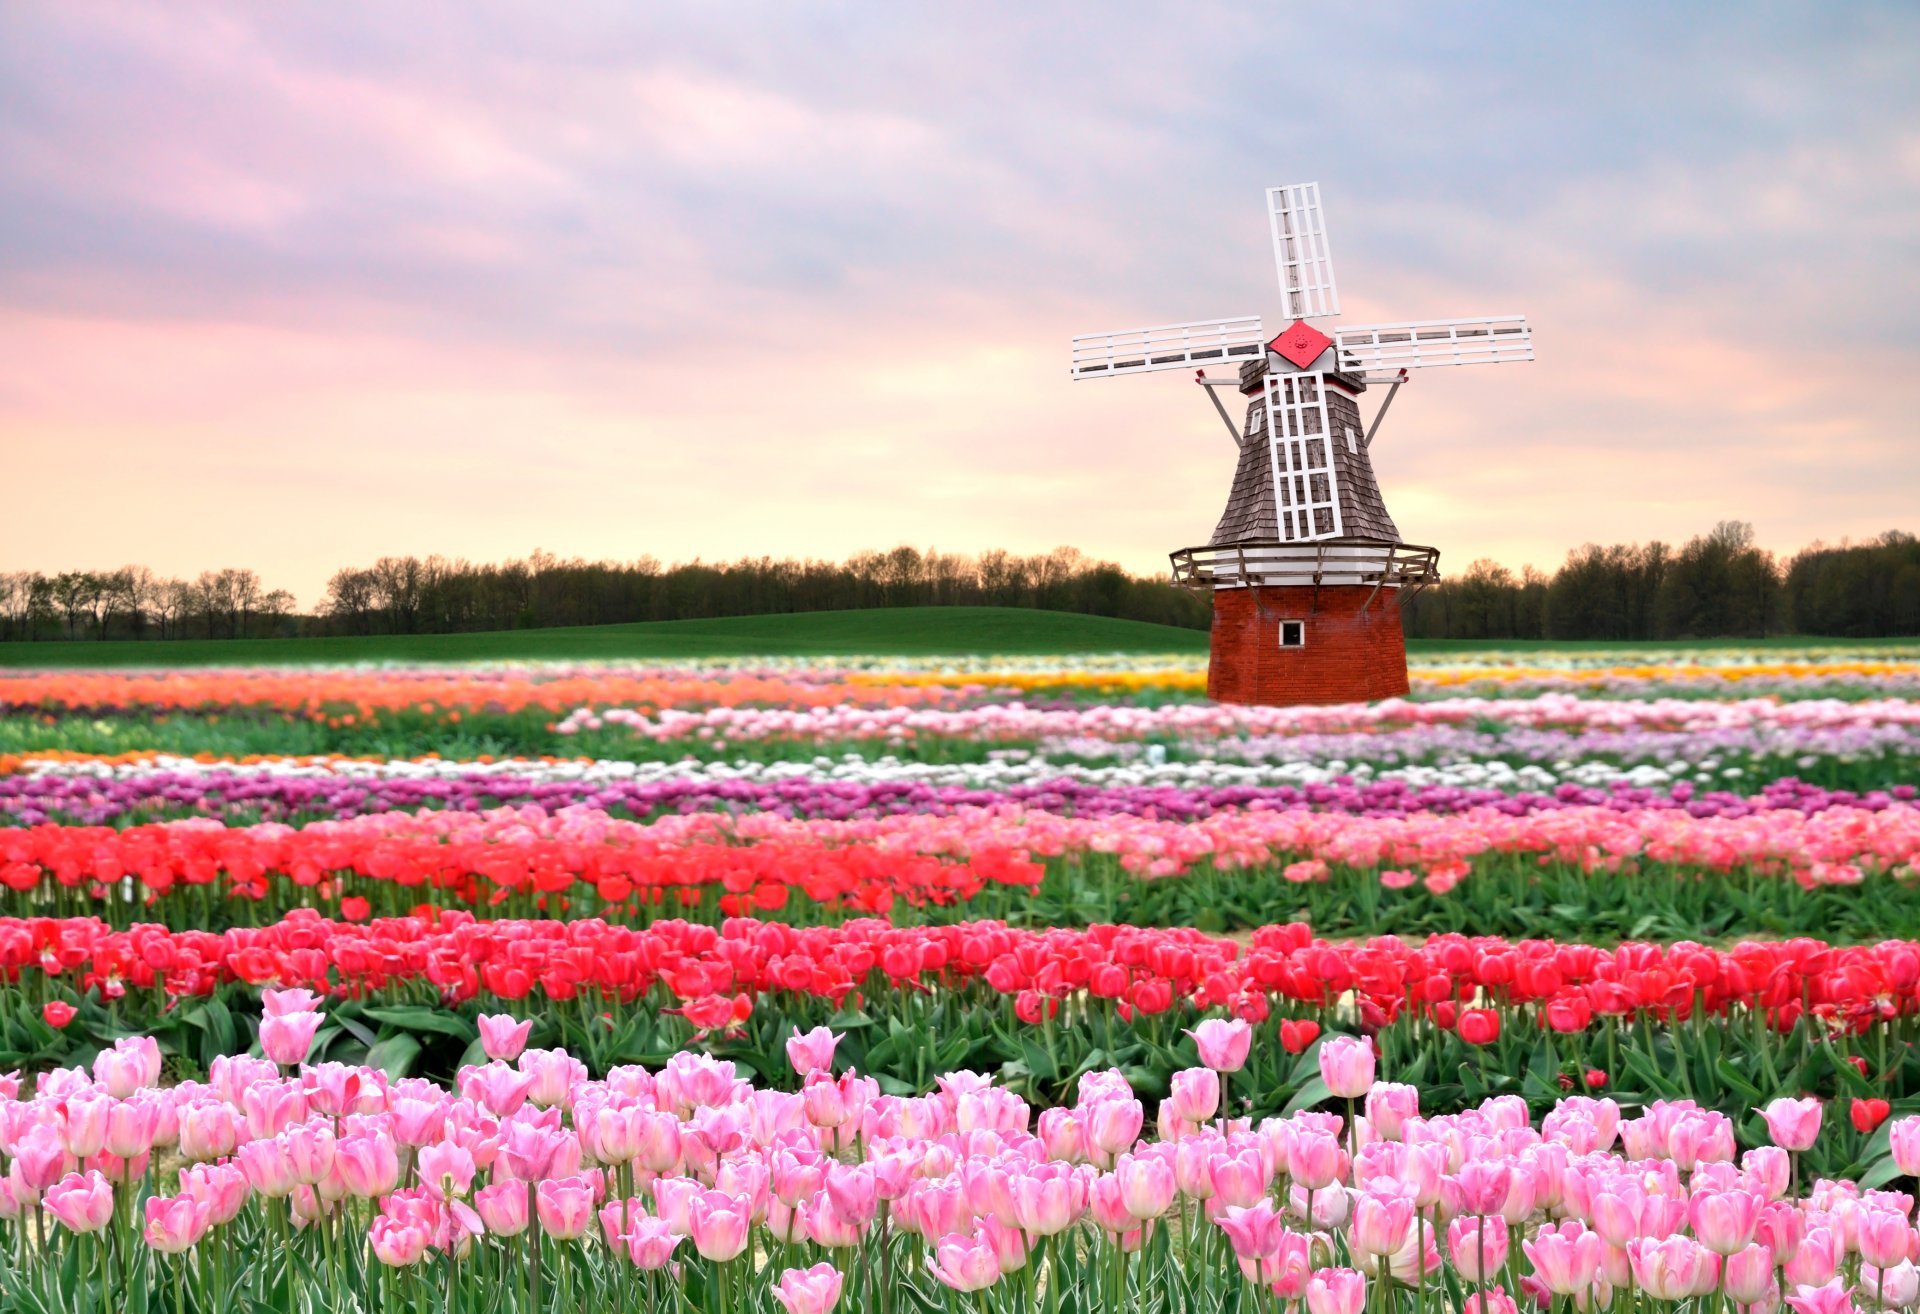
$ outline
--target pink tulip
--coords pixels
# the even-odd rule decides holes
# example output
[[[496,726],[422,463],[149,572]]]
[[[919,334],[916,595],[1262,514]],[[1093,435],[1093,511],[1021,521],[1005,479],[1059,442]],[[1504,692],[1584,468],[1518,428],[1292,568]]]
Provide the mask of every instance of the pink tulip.
[[[1826,1226],[1809,1226],[1798,1246],[1782,1266],[1783,1277],[1790,1286],[1816,1286],[1828,1282],[1835,1276],[1847,1252],[1843,1240]]]
[[[291,989],[266,989],[262,991],[262,1008],[264,1016],[275,1017],[316,1011],[323,1001],[321,997],[304,988]]]
[[[746,1197],[707,1189],[692,1196],[688,1203],[688,1233],[701,1257],[714,1262],[724,1262],[739,1256],[746,1247],[752,1207]]]
[[[1454,1219],[1446,1229],[1447,1246],[1454,1265],[1466,1280],[1483,1283],[1503,1268],[1510,1248],[1510,1231],[1505,1219],[1496,1214],[1487,1216],[1465,1216]]]
[[[1195,1039],[1202,1065],[1218,1073],[1230,1073],[1242,1070],[1249,1056],[1252,1036],[1251,1024],[1244,1020],[1205,1019],[1186,1033]]]
[[[282,1067],[298,1065],[306,1058],[315,1035],[324,1020],[318,1012],[298,1012],[264,1017],[260,1026],[259,1041],[262,1052],[266,1057]]]
[[[671,1262],[673,1251],[684,1237],[677,1234],[665,1219],[640,1213],[632,1218],[624,1235],[624,1243],[628,1257],[635,1266],[643,1270],[652,1271],[663,1269]]]
[[[1348,1242],[1354,1252],[1376,1258],[1392,1255],[1406,1244],[1413,1231],[1415,1207],[1412,1200],[1404,1196],[1363,1193],[1355,1201]]]
[[[1901,1174],[1909,1176],[1920,1175],[1920,1116],[1912,1116],[1892,1122],[1889,1133],[1892,1156]]]
[[[143,1087],[155,1085],[159,1080],[162,1063],[157,1041],[150,1037],[127,1037],[115,1041],[113,1048],[97,1054],[93,1067],[94,1076],[110,1097],[117,1099],[127,1098]]]
[[[480,1188],[473,1194],[473,1208],[488,1232],[500,1236],[517,1236],[528,1227],[528,1195],[524,1182],[509,1179]]]
[[[584,1065],[564,1050],[526,1050],[519,1057],[518,1064],[520,1071],[532,1079],[527,1094],[528,1101],[541,1108],[549,1108],[567,1104],[574,1084],[585,1079],[588,1074]]]
[[[1365,1095],[1373,1084],[1375,1072],[1375,1059],[1371,1042],[1363,1038],[1335,1035],[1322,1040],[1318,1058],[1322,1079],[1334,1097],[1356,1099]]]
[[[560,1156],[574,1143],[570,1133],[557,1127],[522,1118],[505,1124],[502,1129],[505,1134],[500,1153],[500,1161],[510,1175],[523,1181],[539,1181],[553,1174]]]
[[[1114,1174],[1119,1183],[1121,1198],[1128,1214],[1141,1221],[1165,1215],[1177,1191],[1172,1168],[1163,1157],[1122,1155],[1115,1166]]]
[[[495,1117],[506,1118],[518,1113],[526,1102],[534,1084],[534,1077],[509,1066],[505,1062],[497,1060],[484,1065],[465,1068],[457,1075],[461,1094],[482,1104]]]
[[[102,1093],[73,1096],[64,1102],[62,1136],[67,1152],[82,1159],[92,1156],[105,1147],[108,1127],[108,1116],[116,1101]]]
[[[1468,1296],[1461,1306],[1461,1314],[1519,1314],[1517,1304],[1502,1286],[1493,1286]]]
[[[1061,1107],[1045,1109],[1037,1119],[1036,1132],[1049,1159],[1077,1163],[1087,1157],[1088,1142],[1086,1125],[1074,1110]]]
[[[1856,1314],[1851,1291],[1840,1278],[1836,1278],[1820,1286],[1799,1286],[1794,1293],[1786,1297],[1786,1303],[1798,1314]]]
[[[1883,1269],[1868,1264],[1862,1267],[1859,1287],[1873,1293],[1875,1303],[1886,1308],[1911,1308],[1920,1298],[1920,1270],[1909,1260]]]
[[[818,1026],[803,1035],[796,1026],[785,1044],[787,1056],[795,1072],[803,1078],[815,1072],[830,1072],[840,1037],[824,1026]]]
[[[1708,1249],[1723,1257],[1738,1252],[1751,1243],[1766,1201],[1758,1192],[1734,1190],[1721,1192],[1703,1191],[1692,1196],[1689,1208],[1691,1225],[1697,1239]]]
[[[1249,1207],[1229,1206],[1220,1210],[1215,1220],[1231,1243],[1236,1257],[1250,1280],[1254,1277],[1253,1265],[1278,1253],[1282,1235],[1286,1230],[1284,1220],[1269,1201],[1263,1200]]]
[[[1869,1208],[1861,1211],[1858,1219],[1856,1246],[1865,1262],[1880,1267],[1895,1265],[1910,1257],[1915,1234],[1903,1213],[1893,1209]]]
[[[771,1289],[773,1296],[788,1314],[828,1314],[837,1304],[842,1291],[843,1276],[831,1263],[821,1262],[808,1269],[789,1268],[784,1271],[780,1280]]]
[[[195,1099],[182,1104],[178,1111],[179,1132],[178,1145],[183,1157],[194,1163],[232,1155],[237,1150],[241,1129],[241,1118],[232,1105],[217,1099]]]
[[[43,1123],[32,1127],[11,1146],[14,1162],[10,1172],[18,1175],[21,1185],[37,1193],[47,1189],[76,1167],[79,1159],[66,1149],[60,1136],[53,1128]]]
[[[536,1211],[542,1230],[557,1240],[577,1240],[591,1229],[594,1218],[594,1193],[591,1183],[584,1177],[577,1176],[539,1182],[536,1193]]]
[[[298,1184],[286,1143],[275,1137],[249,1141],[239,1147],[237,1158],[252,1190],[265,1197],[282,1198],[290,1195]]]
[[[1069,1172],[1045,1174],[1037,1170],[1015,1176],[1009,1186],[1017,1224],[1034,1236],[1050,1236],[1065,1231],[1076,1219],[1081,1210],[1075,1207],[1075,1183]]]
[[[1103,1099],[1081,1113],[1087,1127],[1089,1140],[1105,1161],[1133,1146],[1138,1139],[1144,1122],[1144,1110],[1137,1099]]]
[[[1001,1272],[998,1256],[990,1238],[982,1234],[966,1234],[957,1232],[942,1236],[935,1246],[935,1254],[927,1260],[930,1271],[944,1285],[963,1293],[985,1289],[999,1279]]]
[[[1389,1083],[1373,1083],[1367,1093],[1365,1100],[1365,1114],[1375,1131],[1385,1140],[1399,1140],[1407,1119],[1419,1116],[1419,1091],[1412,1085]]]
[[[423,1186],[435,1196],[445,1198],[464,1197],[471,1188],[479,1169],[471,1152],[456,1143],[449,1141],[422,1147],[417,1156],[419,1178]]]
[[[851,1222],[839,1215],[826,1195],[816,1195],[799,1209],[799,1217],[806,1237],[829,1250],[850,1248],[859,1244],[865,1233],[865,1227]]]
[[[394,1140],[387,1135],[375,1133],[345,1138],[336,1142],[334,1161],[347,1193],[360,1199],[373,1199],[391,1192],[399,1184],[401,1169]]]
[[[1568,1220],[1556,1226],[1544,1226],[1532,1237],[1522,1241],[1522,1250],[1533,1267],[1534,1273],[1547,1289],[1557,1295],[1572,1295],[1591,1286],[1599,1270],[1605,1242],[1578,1220]]]
[[[284,1144],[295,1182],[302,1185],[317,1185],[327,1178],[333,1167],[336,1139],[331,1127],[324,1121],[314,1120],[290,1126],[278,1137]]]
[[[1810,1150],[1817,1140],[1822,1121],[1822,1104],[1817,1098],[1776,1098],[1760,1111],[1774,1144],[1791,1152]]]
[[[1361,1272],[1345,1268],[1326,1268],[1314,1272],[1306,1287],[1305,1298],[1309,1314],[1359,1314],[1366,1307],[1367,1279]]]
[[[63,1225],[75,1233],[87,1233],[101,1230],[111,1221],[113,1214],[114,1194],[112,1185],[99,1172],[91,1172],[83,1176],[76,1173],[67,1175],[46,1189],[42,1202],[47,1210]]]
[[[851,1165],[831,1162],[826,1166],[824,1184],[827,1197],[836,1216],[854,1227],[865,1228],[876,1216],[879,1202],[878,1183],[874,1170],[868,1165]]]
[[[309,1113],[307,1096],[297,1083],[281,1081],[275,1068],[275,1075],[258,1080],[241,1091],[240,1106],[245,1114],[248,1136],[255,1140],[276,1136],[288,1126],[305,1119]],[[271,1060],[259,1060],[264,1065],[272,1069]]]
[[[228,1162],[193,1166],[182,1171],[179,1180],[181,1193],[208,1205],[210,1227],[221,1226],[235,1218],[244,1206],[250,1194],[250,1188],[244,1172],[238,1165]]]
[[[1251,1147],[1232,1154],[1217,1150],[1209,1156],[1206,1167],[1208,1186],[1217,1207],[1251,1205],[1265,1196],[1269,1179],[1258,1150]]]
[[[374,1219],[369,1232],[370,1245],[377,1259],[390,1267],[405,1267],[422,1261],[429,1247],[430,1237],[428,1229],[419,1222],[398,1219],[382,1215]]]
[[[1219,1110],[1221,1095],[1220,1077],[1215,1070],[1203,1067],[1175,1072],[1171,1077],[1170,1092],[1166,1105],[1174,1117],[1190,1124],[1202,1124],[1212,1119]]]
[[[1635,1282],[1656,1299],[1677,1301],[1699,1294],[1703,1282],[1710,1291],[1718,1276],[1720,1258],[1693,1239],[1675,1235],[1664,1240],[1637,1238],[1626,1246]]]
[[[1727,1297],[1740,1305],[1752,1305],[1774,1291],[1774,1255],[1765,1245],[1754,1244],[1727,1256],[1724,1261],[1723,1284]]]
[[[1777,1146],[1762,1146],[1748,1151],[1741,1159],[1741,1166],[1750,1186],[1771,1201],[1780,1199],[1786,1195],[1791,1182],[1791,1154]]]
[[[529,1041],[533,1020],[517,1021],[509,1015],[497,1015],[481,1015],[478,1019],[478,1028],[483,1051],[490,1060],[511,1062],[519,1058]]]
[[[1334,1136],[1313,1132],[1303,1132],[1292,1139],[1287,1148],[1287,1172],[1296,1184],[1318,1191],[1323,1190],[1341,1179],[1346,1165],[1346,1154]]]
[[[144,1239],[151,1248],[162,1253],[182,1253],[200,1240],[209,1225],[209,1208],[204,1202],[182,1195],[173,1197],[150,1196],[145,1205],[145,1226],[142,1233]]]

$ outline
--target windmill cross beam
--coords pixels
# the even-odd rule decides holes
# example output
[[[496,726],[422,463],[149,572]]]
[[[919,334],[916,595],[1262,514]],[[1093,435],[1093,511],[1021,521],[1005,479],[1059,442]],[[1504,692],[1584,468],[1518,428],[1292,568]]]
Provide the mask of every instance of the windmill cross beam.
[[[1286,327],[1269,339],[1259,316],[1240,316],[1078,336],[1071,343],[1070,378],[1081,379],[1192,368],[1240,452],[1226,508],[1208,545],[1173,553],[1175,581],[1211,592],[1215,607],[1209,694],[1225,701],[1265,703],[1325,702],[1403,694],[1408,689],[1398,601],[1438,579],[1437,550],[1403,544],[1378,488],[1369,453],[1388,408],[1416,368],[1532,361],[1531,327],[1521,314],[1320,327],[1340,313],[1339,291],[1317,182],[1267,188],[1268,225]],[[1234,386],[1249,399],[1244,423],[1236,428],[1217,393]],[[1362,423],[1358,401],[1369,385],[1389,385],[1370,423]],[[1208,379],[1206,365],[1236,365],[1234,382]],[[1395,598],[1394,606],[1371,607],[1382,594]]]

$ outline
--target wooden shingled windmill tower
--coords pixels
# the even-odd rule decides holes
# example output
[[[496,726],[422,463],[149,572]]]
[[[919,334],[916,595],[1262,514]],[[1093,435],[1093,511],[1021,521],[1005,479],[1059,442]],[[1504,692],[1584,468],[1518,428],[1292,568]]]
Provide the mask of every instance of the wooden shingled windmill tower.
[[[1317,182],[1268,189],[1268,211],[1287,326],[1269,340],[1256,316],[1081,336],[1072,340],[1071,376],[1082,379],[1173,369],[1193,369],[1239,449],[1239,458],[1226,508],[1208,544],[1171,553],[1176,582],[1211,592],[1213,606],[1208,694],[1219,701],[1274,705],[1372,700],[1409,691],[1400,601],[1438,578],[1438,550],[1404,543],[1382,500],[1368,453],[1387,409],[1411,370],[1434,366],[1527,361],[1533,358],[1530,327],[1518,314],[1332,328],[1331,335],[1311,322],[1339,315],[1339,302]],[[1236,428],[1214,389],[1233,387],[1249,400],[1244,424]],[[1358,401],[1371,385],[1389,389],[1369,424],[1363,423]],[[1210,380],[1207,366],[1237,366],[1237,376]]]

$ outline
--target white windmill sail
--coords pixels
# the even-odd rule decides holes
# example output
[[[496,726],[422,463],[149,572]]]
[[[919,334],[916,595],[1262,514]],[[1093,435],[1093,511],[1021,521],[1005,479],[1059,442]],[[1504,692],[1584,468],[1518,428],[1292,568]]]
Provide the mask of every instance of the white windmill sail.
[[[1078,336],[1072,339],[1070,374],[1075,380],[1259,359],[1266,338],[1259,316],[1248,316]]]
[[[1339,315],[1340,306],[1317,181],[1267,189],[1271,233],[1284,309],[1290,319],[1305,319]]]
[[[1522,314],[1459,319],[1433,320],[1357,326],[1341,326],[1334,331],[1337,357],[1342,371],[1393,370],[1408,368],[1530,361],[1534,358],[1530,327]]]
[[[1338,537],[1342,532],[1342,516],[1323,374],[1316,372],[1270,375],[1265,382],[1265,416],[1280,541],[1301,542]]]

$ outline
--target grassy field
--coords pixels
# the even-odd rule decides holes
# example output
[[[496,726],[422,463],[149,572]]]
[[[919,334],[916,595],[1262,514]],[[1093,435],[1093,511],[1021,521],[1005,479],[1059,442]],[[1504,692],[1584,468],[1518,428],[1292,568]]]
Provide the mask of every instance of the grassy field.
[[[1205,652],[1206,632],[1096,616],[1013,608],[930,607],[858,610],[469,634],[257,640],[191,640],[160,642],[53,642],[0,644],[0,667],[185,666],[383,661],[596,660],[755,656],[1146,653]]]
[[[0,667],[188,666],[399,661],[597,660],[872,654],[902,656],[1205,653],[1206,632],[1096,616],[1013,608],[932,607],[859,610],[467,634],[296,639],[0,643]],[[1909,647],[1920,655],[1920,640],[1775,639],[1624,643],[1532,641],[1409,641],[1414,656],[1488,652],[1613,651],[1654,655],[1712,648]]]

